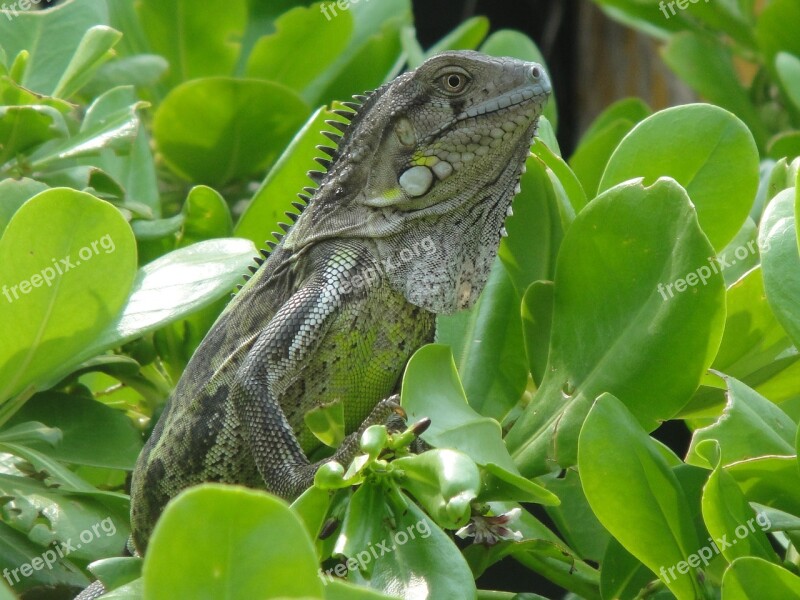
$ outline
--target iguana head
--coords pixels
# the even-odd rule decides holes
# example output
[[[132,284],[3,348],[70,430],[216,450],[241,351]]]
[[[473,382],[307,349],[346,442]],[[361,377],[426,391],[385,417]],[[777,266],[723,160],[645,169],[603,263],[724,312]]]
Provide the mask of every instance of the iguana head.
[[[338,145],[328,172],[316,176],[321,186],[285,241],[287,246],[298,247],[324,239],[353,237],[373,239],[378,257],[392,267],[385,272],[392,286],[413,303],[440,314],[471,306],[483,288],[503,232],[503,224],[519,182],[540,115],[551,90],[549,80],[541,65],[509,58],[494,58],[471,51],[440,53],[365,98],[362,105],[347,104],[356,111],[351,118]],[[400,260],[403,249],[413,251],[413,260]],[[423,240],[431,251],[419,252]]]

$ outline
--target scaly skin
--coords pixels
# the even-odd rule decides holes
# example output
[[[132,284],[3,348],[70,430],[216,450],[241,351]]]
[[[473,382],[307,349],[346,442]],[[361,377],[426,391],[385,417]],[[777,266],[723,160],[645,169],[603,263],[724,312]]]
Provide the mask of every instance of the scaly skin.
[[[467,308],[475,302],[486,281],[520,177],[550,85],[541,66],[512,59],[496,59],[469,51],[440,54],[371,94],[349,114],[350,125],[331,124],[345,133],[335,149],[322,149],[333,158],[327,173],[309,174],[320,184],[288,233],[223,312],[187,366],[137,464],[132,480],[132,527],[136,549],[143,554],[156,521],[168,501],[186,487],[211,480],[263,488],[291,500],[309,486],[322,461],[312,464],[306,456],[322,446],[303,421],[312,408],[338,401],[343,404],[347,437],[331,458],[347,465],[356,453],[358,436],[367,425],[385,422],[397,405],[387,399],[397,390],[403,368],[414,351],[434,338],[435,315]]]

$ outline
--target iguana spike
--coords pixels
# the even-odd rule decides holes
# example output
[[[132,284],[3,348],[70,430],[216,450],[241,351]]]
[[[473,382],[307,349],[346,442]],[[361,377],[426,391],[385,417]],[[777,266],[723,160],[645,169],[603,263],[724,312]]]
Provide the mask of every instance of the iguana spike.
[[[317,162],[327,170],[330,170],[331,164],[332,164],[330,160],[325,158],[320,157],[316,157],[315,160]]]
[[[265,259],[269,257],[270,255],[270,250],[265,249],[261,249],[260,252],[260,253]],[[273,246],[270,248],[274,248],[275,244],[273,242]],[[268,246],[270,243],[271,242],[267,242]]]
[[[244,275],[244,279],[245,281],[249,281],[251,277],[250,275]]]
[[[344,123],[340,121],[332,120],[326,120],[325,123],[337,129],[341,132],[344,132],[347,128],[347,123]]]
[[[354,111],[355,112],[357,112],[361,106],[361,103],[355,102],[343,101],[345,102],[341,102],[342,105]]]
[[[254,273],[258,270],[258,266],[252,265],[247,268],[252,272],[250,273],[256,274]]]
[[[262,251],[262,253],[266,253],[267,256],[272,250],[274,250],[277,245],[277,243],[273,241],[267,241],[266,243],[269,248],[269,251]]]
[[[369,94],[373,93],[372,92],[368,92],[365,94],[356,94],[352,97],[360,103],[362,103],[368,99]]]
[[[301,213],[307,208],[307,205],[299,202],[292,202],[292,206],[296,209]]]
[[[348,119],[348,120],[355,116],[356,113],[354,112],[339,109],[335,109],[330,111],[332,113],[338,116]]]
[[[332,141],[338,145],[341,141],[342,140],[342,136],[333,132],[325,131],[320,132],[327,137]]]
[[[288,232],[289,228],[290,230],[290,225],[286,223],[280,222],[277,224],[284,232]]]
[[[292,223],[296,222],[300,215],[287,211],[286,210],[285,214],[292,222]]]
[[[331,157],[335,157],[336,156],[337,150],[334,148],[329,147],[321,145],[317,145],[316,148],[317,150],[326,154]]]
[[[302,189],[308,194],[308,195],[313,197],[317,190],[317,188],[309,187],[311,186],[307,186]]]
[[[264,265],[265,259],[260,257],[255,257],[254,260],[258,266]]]
[[[273,232],[273,237],[279,242],[283,239],[284,235],[283,233],[279,232]]]
[[[300,199],[302,203],[301,206],[306,206],[310,200],[311,198],[307,195],[302,193],[298,193],[297,195]],[[295,206],[301,203],[292,202]]]
[[[243,284],[237,284],[235,287],[237,292],[241,290],[244,287]]]
[[[307,176],[313,181],[319,185],[321,183],[326,173],[319,171],[312,170],[307,173]]]

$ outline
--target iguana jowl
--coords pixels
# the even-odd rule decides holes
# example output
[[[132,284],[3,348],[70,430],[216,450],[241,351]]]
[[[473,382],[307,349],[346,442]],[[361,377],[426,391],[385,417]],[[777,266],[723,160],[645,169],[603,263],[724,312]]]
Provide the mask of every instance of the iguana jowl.
[[[368,425],[385,422],[396,407],[391,398],[410,354],[434,337],[435,315],[465,309],[475,302],[488,277],[542,108],[551,90],[542,66],[509,58],[493,58],[473,52],[443,52],[348,107],[349,124],[328,122],[344,135],[328,133],[338,148],[320,148],[332,158],[319,160],[329,170],[309,174],[319,185],[287,234],[222,313],[190,361],[138,461],[132,480],[132,527],[137,551],[144,552],[154,525],[166,503],[185,487],[208,481],[236,483],[266,489],[285,498],[294,498],[312,483],[316,468],[305,456],[320,444],[304,423],[304,414],[314,407],[338,400],[343,404],[348,436],[331,458],[347,465],[357,452],[357,435]],[[404,250],[413,251],[413,260],[399,260]]]

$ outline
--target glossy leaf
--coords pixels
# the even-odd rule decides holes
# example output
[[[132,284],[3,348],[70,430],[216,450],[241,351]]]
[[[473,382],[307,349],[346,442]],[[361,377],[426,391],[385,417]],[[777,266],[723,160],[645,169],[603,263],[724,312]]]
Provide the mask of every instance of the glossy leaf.
[[[677,479],[649,437],[623,403],[609,394],[603,394],[593,405],[581,431],[578,453],[578,465],[586,498],[599,520],[625,548],[656,573],[664,567],[676,565],[700,547],[690,516],[689,504]],[[673,578],[661,574],[666,585],[680,600],[701,597],[701,589],[695,569],[689,569]]]
[[[315,147],[321,144],[328,146],[332,143],[319,132],[332,129],[323,121],[333,118],[331,114],[322,107],[310,116],[275,162],[235,226],[235,235],[249,239],[258,246],[262,246],[271,233],[277,230],[277,223],[285,221],[285,211],[295,211],[291,204],[304,187],[312,184],[305,172],[317,165],[313,159],[321,154]]]
[[[475,584],[467,563],[451,539],[413,502],[407,499],[407,510],[392,510],[384,503],[379,501],[380,490],[367,482],[364,486],[375,501],[358,505],[364,507],[358,520],[373,524],[374,528],[371,538],[360,538],[365,545],[349,543],[341,548],[341,553],[348,557],[345,570],[350,581],[400,597],[443,598],[461,598],[472,600],[476,598]],[[437,564],[440,568],[432,570],[430,564]]]
[[[800,257],[794,211],[795,203],[795,190],[790,188],[783,191],[770,202],[765,211],[759,231],[759,244],[762,249],[762,266],[764,273],[764,285],[767,297],[776,317],[796,345],[800,345]]]
[[[505,437],[522,475],[540,474],[556,467],[574,465],[578,431],[595,397],[606,391],[616,394],[647,429],[654,429],[659,420],[670,418],[687,402],[714,356],[722,332],[724,293],[721,276],[706,265],[712,250],[699,227],[693,209],[684,191],[673,180],[661,179],[647,188],[637,181],[618,186],[594,200],[578,216],[564,238],[559,255],[555,281],[553,317],[548,367],[543,381],[530,406]],[[704,285],[697,274],[703,267]],[[671,349],[681,347],[680,354]]]
[[[0,241],[0,264],[4,265],[0,278],[1,301],[0,325],[5,341],[0,350],[0,401],[30,386],[42,385],[63,362],[71,358],[113,320],[122,307],[133,282],[136,263],[134,240],[129,226],[114,207],[87,194],[64,188],[44,191],[28,201],[13,216]]]
[[[110,408],[95,400],[71,396],[59,393],[36,394],[8,423],[7,428],[28,421],[37,421],[58,429],[62,434],[62,439],[54,447],[41,443],[26,443],[30,448],[38,449],[63,462],[119,469],[132,470],[142,446],[141,434],[121,411]]]
[[[63,75],[72,61],[77,60],[74,55],[79,48],[87,30],[96,25],[108,25],[108,11],[105,0],[67,0],[45,11],[29,10],[18,10],[18,14],[4,13],[0,19],[0,39],[7,56],[12,59],[24,50],[30,51],[30,58],[19,83],[28,89],[41,94],[52,95]]]
[[[203,242],[170,253],[140,269],[133,285],[132,292],[122,312],[83,353],[88,357],[132,340],[202,308],[229,292],[234,285],[242,280],[242,276],[256,252],[251,242],[239,239],[222,239]]]
[[[168,59],[170,67],[168,78],[171,87],[195,78],[231,74],[239,56],[240,42],[246,26],[247,12],[247,0],[214,0],[204,3],[202,11],[194,10],[193,4],[187,0],[175,0],[168,2],[156,0],[144,0],[137,4],[139,19],[153,50]]]
[[[732,475],[723,469],[715,442],[706,441],[699,450],[706,461],[714,468],[703,490],[702,503],[702,511],[705,524],[714,541],[713,546],[704,548],[708,556],[703,560],[705,565],[714,554],[721,553],[729,563],[738,558],[748,556],[757,556],[773,562],[777,562],[777,557],[761,526],[762,516],[756,516]],[[698,551],[698,556],[704,556]]]
[[[317,565],[312,543],[297,516],[281,501],[262,492],[238,487],[207,484],[184,492],[168,505],[157,524],[149,544],[143,568],[145,596],[152,599],[213,597],[221,599],[251,598],[308,597],[319,598],[322,594],[322,583],[317,575]]]
[[[326,74],[327,70],[348,45],[354,28],[353,17],[351,11],[342,11],[334,18],[330,18],[330,11],[336,9],[335,5],[331,7],[326,3],[316,3],[309,7],[296,7],[282,14],[275,22],[276,33],[260,38],[249,56],[246,71],[248,77],[257,78],[279,82],[297,92],[312,106],[319,104],[320,99],[317,94],[305,93],[316,79]],[[329,17],[321,19],[321,14]],[[304,68],[296,68],[301,63]]]
[[[201,79],[182,84],[171,92],[156,111],[153,126],[155,140],[169,165],[181,176],[192,181],[214,185],[222,185],[233,179],[250,176],[267,167],[274,161],[308,113],[307,105],[290,89],[272,82],[217,77]],[[194,126],[198,122],[203,122],[203,127]]]
[[[494,463],[511,472],[517,472],[502,441],[499,423],[493,419],[482,416],[467,404],[449,347],[431,344],[423,347],[414,354],[408,364],[403,380],[401,402],[408,415],[409,422],[415,422],[426,417],[431,419],[431,426],[421,437],[435,447],[456,449],[464,452],[479,464]]]
[[[146,103],[136,100],[129,88],[115,88],[96,99],[88,109],[78,132],[53,144],[42,145],[27,158],[31,169],[51,168],[63,164],[71,159],[89,156],[95,156],[106,149],[121,151],[129,149],[139,130],[140,122],[138,112]]]
[[[398,484],[407,491],[419,502],[441,527],[448,529],[455,529],[464,525],[471,515],[471,502],[477,497],[480,490],[480,476],[475,463],[466,455],[460,452],[446,449],[433,449],[421,454],[397,459],[391,464],[402,471],[402,476],[398,480]]]
[[[106,26],[96,26],[91,28],[86,32],[69,64],[60,79],[52,95],[61,98],[69,98],[78,91],[89,81],[96,70],[113,56],[111,50],[122,37],[122,33]]]
[[[779,566],[757,557],[746,557],[734,561],[725,573],[722,584],[722,600],[750,600],[754,598],[761,600],[785,600],[792,597],[800,596],[800,577]]]
[[[538,158],[531,156],[526,162],[526,171],[521,178],[521,191],[512,204],[514,214],[506,220],[508,236],[501,241],[498,254],[510,276],[519,296],[523,295],[532,282],[542,280],[552,280],[558,251],[565,231],[574,219],[574,211],[557,192],[554,178],[549,177],[553,172]]]
[[[779,52],[775,59],[775,66],[783,86],[787,95],[797,110],[800,110],[800,59],[786,52]]]
[[[663,110],[642,121],[624,138],[610,158],[599,187],[601,192],[632,178],[643,177],[647,186],[660,177],[670,176],[684,187],[696,208],[699,222],[715,249],[721,249],[732,239],[743,223],[753,202],[758,184],[758,152],[751,133],[741,121],[729,112],[711,105],[693,104]]]
[[[532,284],[525,293],[522,305],[522,318],[526,352],[531,374],[535,383],[540,386],[543,381],[549,357],[549,349],[551,334],[554,297],[554,287],[552,282],[539,281]]]
[[[662,52],[665,61],[670,68],[705,99],[734,113],[747,124],[759,146],[763,148],[767,138],[767,131],[760,116],[741,83],[733,62],[732,53],[724,43],[714,36],[690,31],[685,31],[672,36]]]
[[[780,408],[739,381],[730,377],[724,377],[727,384],[727,402],[724,412],[713,424],[695,431],[686,459],[687,463],[707,467],[711,466],[698,451],[698,445],[707,440],[716,440],[720,449],[720,463],[725,465],[738,461],[765,455],[792,455],[794,451],[794,441],[797,428],[793,421]]]

